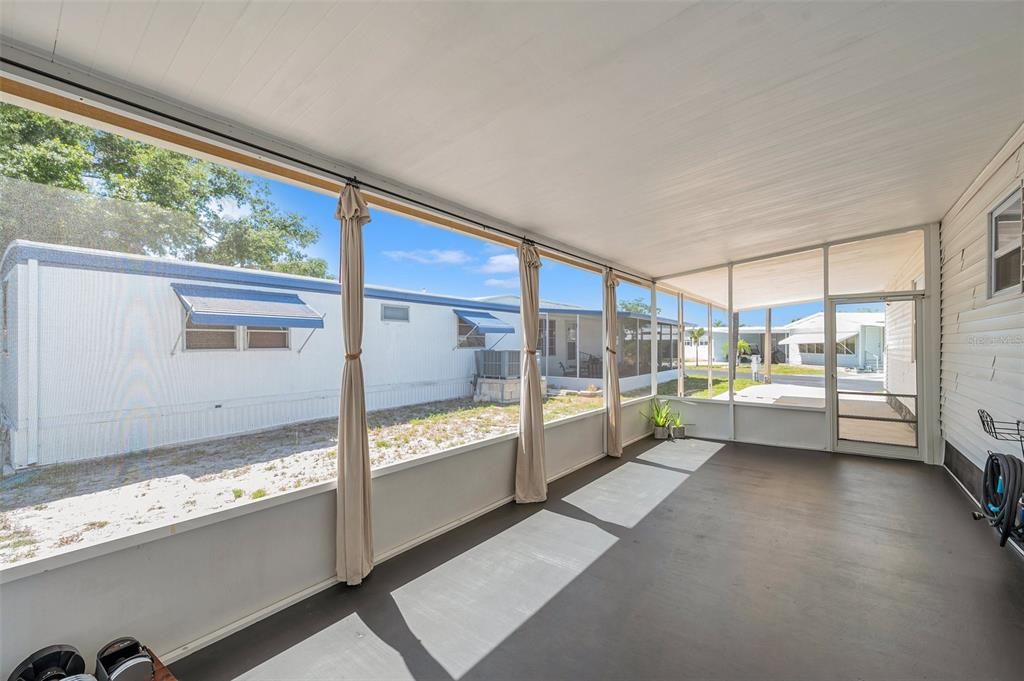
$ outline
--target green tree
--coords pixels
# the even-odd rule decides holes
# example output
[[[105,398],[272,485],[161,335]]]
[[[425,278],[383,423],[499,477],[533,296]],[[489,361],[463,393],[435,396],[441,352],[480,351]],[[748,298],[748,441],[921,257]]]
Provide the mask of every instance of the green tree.
[[[282,212],[272,201],[269,184],[228,167],[11,105],[0,105],[0,252],[15,238],[79,246],[323,277],[328,276],[326,261],[305,255],[304,250],[316,242],[320,234],[298,214]]]
[[[618,308],[620,311],[637,314],[650,315],[651,311],[650,303],[642,298],[637,298],[629,300],[622,300],[618,301]]]
[[[736,347],[738,355],[749,355],[752,349],[750,343],[744,339],[739,339],[737,342]]]
[[[706,334],[706,329],[702,327],[698,327],[690,330],[689,333],[691,340],[694,345],[699,345],[700,341]]]

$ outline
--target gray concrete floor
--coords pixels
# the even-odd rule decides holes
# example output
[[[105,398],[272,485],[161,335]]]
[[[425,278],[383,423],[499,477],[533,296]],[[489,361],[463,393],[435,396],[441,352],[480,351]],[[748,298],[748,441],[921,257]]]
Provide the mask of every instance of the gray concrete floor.
[[[1024,634],[1024,560],[997,546],[991,530],[971,519],[972,504],[942,469],[921,464],[755,446],[689,440],[656,444],[649,440],[630,447],[624,460],[606,459],[552,484],[547,504],[504,507],[380,565],[360,588],[331,588],[174,664],[180,681],[323,679],[947,679],[1020,680]]]

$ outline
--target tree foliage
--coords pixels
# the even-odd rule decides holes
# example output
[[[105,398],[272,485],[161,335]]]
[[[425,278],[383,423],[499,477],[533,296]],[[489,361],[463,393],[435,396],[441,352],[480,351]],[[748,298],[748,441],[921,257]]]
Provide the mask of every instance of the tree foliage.
[[[650,302],[638,297],[630,300],[618,300],[618,309],[623,312],[645,315],[650,315],[651,311]]]
[[[303,251],[317,241],[319,233],[298,214],[282,212],[272,201],[268,184],[230,168],[100,130],[0,102],[0,250],[16,238],[132,253],[172,257],[210,263],[327,277],[326,261],[308,257]]]

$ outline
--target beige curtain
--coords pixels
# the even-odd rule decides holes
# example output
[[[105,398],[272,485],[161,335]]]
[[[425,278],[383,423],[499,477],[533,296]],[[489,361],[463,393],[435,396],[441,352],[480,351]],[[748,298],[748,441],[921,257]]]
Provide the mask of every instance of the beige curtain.
[[[537,355],[539,328],[539,270],[541,266],[540,256],[535,245],[523,241],[518,248],[519,269],[521,289],[521,314],[523,338],[521,372],[520,414],[515,477],[515,499],[517,503],[541,502],[547,499],[544,445],[544,423],[540,373]]]
[[[363,327],[364,260],[363,245],[363,226],[371,220],[367,204],[357,187],[347,184],[340,193],[336,215],[341,223],[341,257],[340,261],[341,317],[344,337],[345,359],[341,377],[338,447],[337,524],[336,565],[338,579],[351,585],[358,585],[373,568],[373,549],[371,512],[370,467],[363,370],[361,363],[361,347]]]
[[[609,456],[622,457],[621,413],[619,379],[617,360],[617,298],[616,293],[617,279],[610,269],[604,272],[604,303],[603,308],[605,323],[606,342],[605,363],[605,392],[607,403],[607,452]]]

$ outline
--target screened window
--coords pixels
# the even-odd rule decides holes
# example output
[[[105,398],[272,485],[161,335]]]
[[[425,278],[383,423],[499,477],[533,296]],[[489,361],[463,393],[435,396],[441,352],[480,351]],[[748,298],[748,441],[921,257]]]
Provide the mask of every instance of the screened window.
[[[233,350],[238,348],[237,339],[237,329],[233,326],[201,326],[194,324],[191,320],[187,320],[185,332],[185,349],[190,350]]]
[[[409,322],[410,318],[410,310],[409,306],[383,304],[381,307],[381,321]]]
[[[249,349],[285,349],[289,348],[289,330],[286,328],[274,327],[246,327],[247,340],[246,347]]]
[[[855,335],[844,340],[839,340],[836,345],[838,354],[847,355],[857,355],[857,338]]]
[[[486,339],[484,334],[478,330],[476,326],[459,319],[457,328],[458,338],[457,346],[460,348],[484,348]]]
[[[1010,290],[1021,290],[1022,274],[1022,196],[1023,192],[1019,190],[991,213],[990,224],[990,255],[991,289],[992,294]]]
[[[545,317],[541,317],[538,332],[538,352],[543,355],[552,355],[557,353],[557,347],[556,343],[557,337],[557,320]]]
[[[577,353],[577,323],[570,320],[567,324],[566,337],[567,345],[566,356],[575,360]]]

